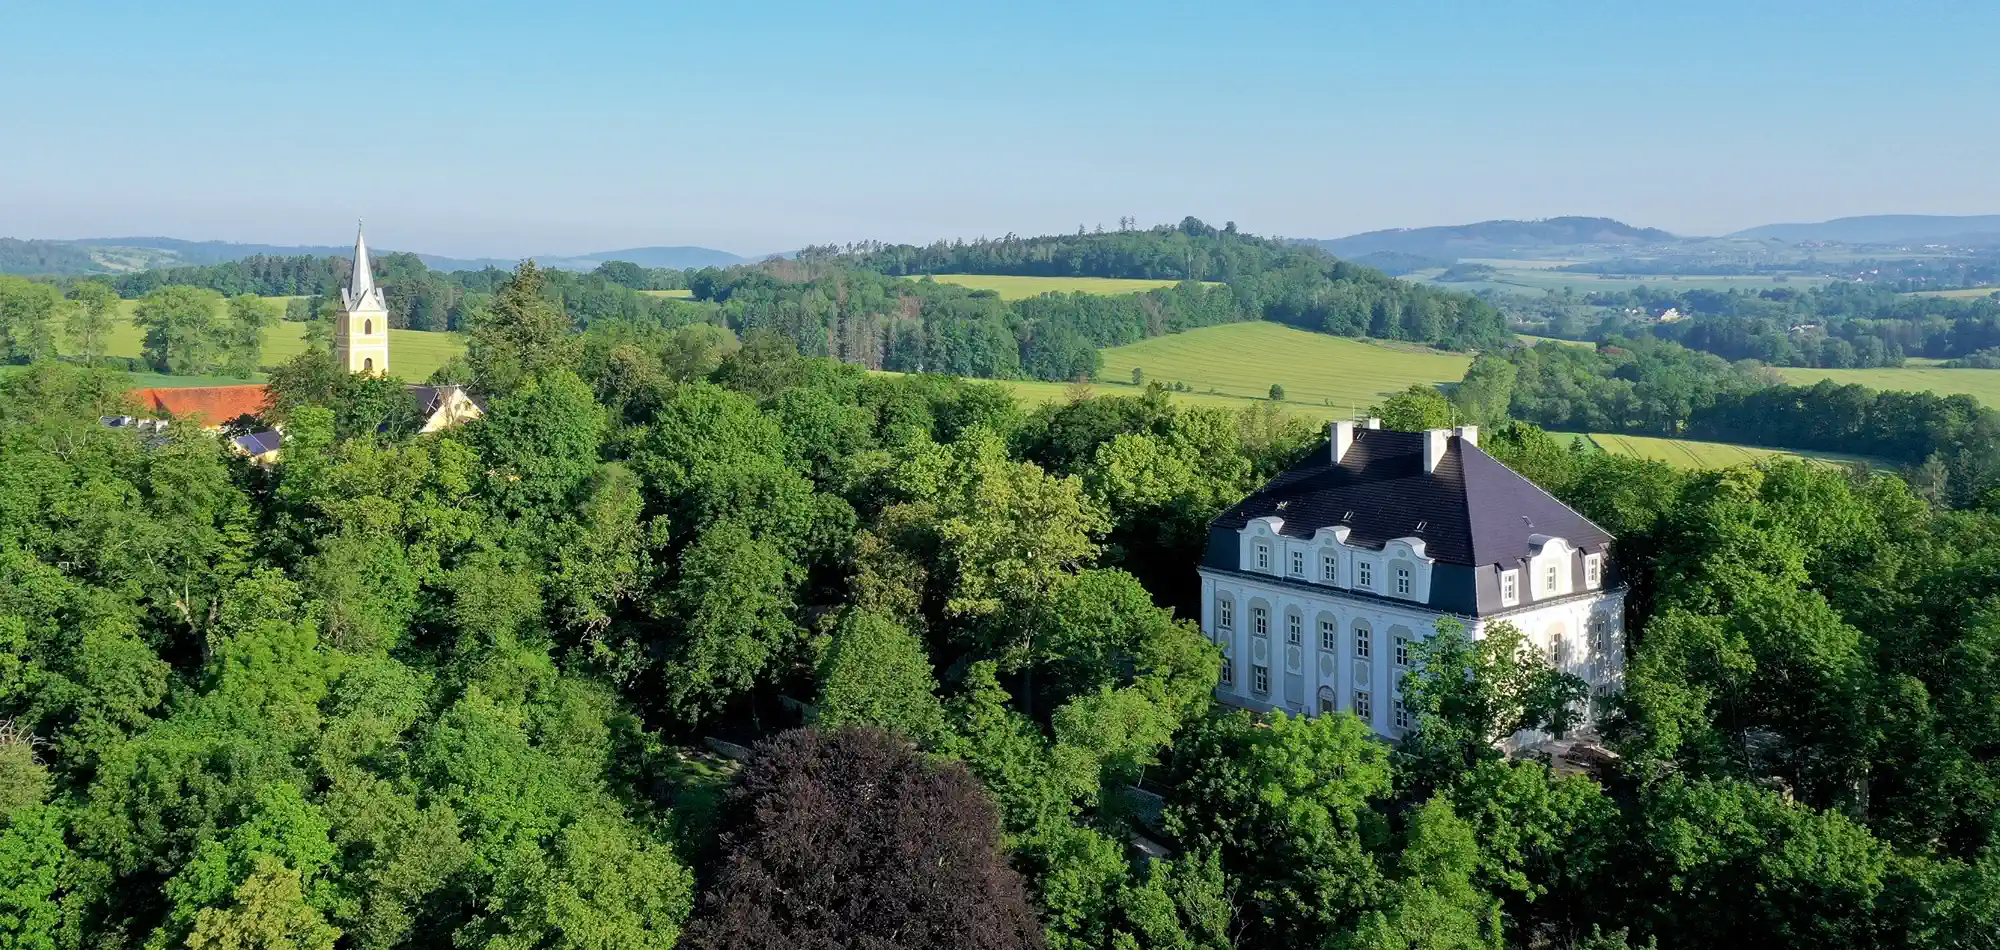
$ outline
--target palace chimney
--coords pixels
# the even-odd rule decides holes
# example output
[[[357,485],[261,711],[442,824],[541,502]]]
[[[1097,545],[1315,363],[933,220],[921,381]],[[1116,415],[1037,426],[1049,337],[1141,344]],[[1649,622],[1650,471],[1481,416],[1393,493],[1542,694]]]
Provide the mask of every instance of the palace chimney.
[[[1329,428],[1330,450],[1330,464],[1338,465],[1353,446],[1356,424],[1351,421],[1337,421],[1330,424]]]
[[[1431,429],[1424,432],[1423,458],[1425,473],[1434,472],[1448,449],[1450,437],[1454,434],[1452,429]]]

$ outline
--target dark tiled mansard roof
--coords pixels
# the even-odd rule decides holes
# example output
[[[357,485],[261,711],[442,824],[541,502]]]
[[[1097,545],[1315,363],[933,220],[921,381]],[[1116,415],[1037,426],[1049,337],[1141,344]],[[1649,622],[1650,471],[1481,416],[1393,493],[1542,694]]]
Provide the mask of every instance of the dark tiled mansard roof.
[[[1283,518],[1283,535],[1310,538],[1320,528],[1347,525],[1349,545],[1378,548],[1391,539],[1413,537],[1425,541],[1425,553],[1439,562],[1466,565],[1510,563],[1531,555],[1544,537],[1560,537],[1585,551],[1604,552],[1612,536],[1479,449],[1473,440],[1452,434],[1434,471],[1425,472],[1425,433],[1355,428],[1352,445],[1335,465],[1329,444],[1321,444],[1304,459],[1217,518],[1213,527],[1240,530],[1251,520],[1268,516]]]

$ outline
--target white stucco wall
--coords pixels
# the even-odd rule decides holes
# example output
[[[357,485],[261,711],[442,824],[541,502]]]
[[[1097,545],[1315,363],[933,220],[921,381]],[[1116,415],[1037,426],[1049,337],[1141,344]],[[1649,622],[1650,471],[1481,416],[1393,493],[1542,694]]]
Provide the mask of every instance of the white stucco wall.
[[[1202,630],[1224,648],[1230,678],[1216,690],[1220,700],[1248,708],[1317,714],[1323,689],[1330,691],[1335,710],[1355,711],[1357,692],[1369,694],[1369,721],[1378,733],[1393,739],[1402,735],[1394,720],[1400,677],[1406,668],[1396,664],[1396,637],[1418,642],[1431,636],[1442,614],[1419,603],[1406,605],[1353,596],[1333,587],[1319,588],[1204,568],[1200,571],[1202,587]],[[1569,596],[1484,618],[1459,617],[1476,640],[1491,625],[1505,620],[1520,628],[1533,646],[1591,685],[1593,693],[1618,691],[1623,683],[1623,590]],[[1230,629],[1218,629],[1218,600],[1226,598],[1233,604]],[[1269,690],[1260,694],[1254,690],[1254,666],[1269,668]],[[1268,635],[1260,638],[1254,632],[1255,609],[1268,610]],[[1360,658],[1356,647],[1357,631],[1364,629],[1371,634],[1367,658]],[[1289,643],[1289,616],[1301,617],[1301,643]],[[1326,649],[1321,636],[1321,620],[1334,623],[1333,649]],[[1274,561],[1282,574],[1286,561]],[[1246,530],[1246,547],[1255,534]]]

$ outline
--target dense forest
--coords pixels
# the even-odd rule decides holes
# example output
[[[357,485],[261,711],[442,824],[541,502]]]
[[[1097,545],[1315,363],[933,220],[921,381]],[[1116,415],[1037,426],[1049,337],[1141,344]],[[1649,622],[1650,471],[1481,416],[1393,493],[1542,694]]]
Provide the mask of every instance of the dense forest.
[[[341,377],[315,349],[274,374],[268,420],[286,425],[283,463],[260,470],[191,426],[142,435],[97,424],[122,398],[115,377],[49,360],[0,380],[0,942],[21,947],[593,948],[874,946],[1134,948],[1985,947],[2000,916],[2000,623],[1993,614],[2000,517],[1932,506],[1897,478],[1796,463],[1699,475],[1562,446],[1529,425],[1492,430],[1489,449],[1615,533],[1633,586],[1629,677],[1593,767],[1502,757],[1494,739],[1572,720],[1577,687],[1503,624],[1474,644],[1448,622],[1419,650],[1404,688],[1417,730],[1392,748],[1349,715],[1255,717],[1211,704],[1218,653],[1184,617],[1207,521],[1320,439],[1268,407],[1239,413],[1175,406],[1160,391],[1023,410],[1001,387],[928,375],[884,376],[799,352],[779,327],[752,327],[738,346],[717,328],[611,316],[577,330],[542,273],[527,265],[493,288],[461,370],[491,408],[478,422],[426,436],[373,420],[394,382]],[[703,753],[704,736],[751,746],[742,766]]]
[[[1593,349],[1548,342],[1478,357],[1451,399],[1470,418],[1492,422],[1514,419],[1568,431],[1630,433],[1702,439],[1867,456],[1909,469],[1912,480],[1928,499],[1962,505],[1978,504],[2000,488],[2000,414],[1965,395],[1880,391],[1823,381],[1807,386],[1788,385],[1767,368],[1751,362],[1733,363],[1668,342],[1642,336],[1608,341]]]

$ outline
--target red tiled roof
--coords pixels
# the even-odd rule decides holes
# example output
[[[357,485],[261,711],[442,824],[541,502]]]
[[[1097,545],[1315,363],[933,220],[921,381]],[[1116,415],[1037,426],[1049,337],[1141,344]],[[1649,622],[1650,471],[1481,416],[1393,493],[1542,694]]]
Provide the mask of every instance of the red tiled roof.
[[[195,420],[206,426],[219,426],[244,415],[258,415],[266,406],[266,387],[261,385],[170,388],[146,388],[133,391],[130,395],[144,410],[169,413],[176,417]]]

